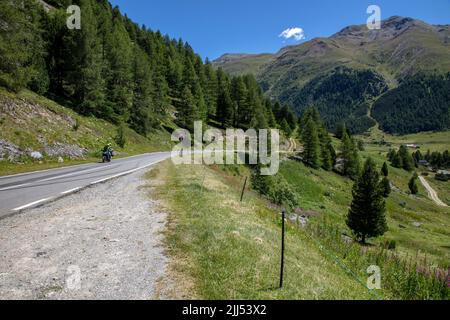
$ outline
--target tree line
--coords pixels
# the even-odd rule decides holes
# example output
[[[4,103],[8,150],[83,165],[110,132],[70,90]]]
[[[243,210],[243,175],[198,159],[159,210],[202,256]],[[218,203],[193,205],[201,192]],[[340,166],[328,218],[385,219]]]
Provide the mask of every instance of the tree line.
[[[403,169],[407,171],[412,171],[416,168],[423,164],[425,165],[429,165],[436,170],[441,169],[446,169],[450,168],[450,152],[447,150],[441,153],[437,151],[433,152],[432,153],[429,149],[425,155],[419,149],[411,154],[406,146],[402,144],[398,151],[391,149],[388,153],[387,158],[391,163],[393,167],[399,168]]]
[[[146,135],[175,113],[179,126],[191,129],[195,120],[211,121],[224,127],[256,128],[279,127],[289,136],[295,128],[297,120],[290,107],[281,105],[266,98],[252,75],[231,77],[221,70],[215,70],[208,60],[204,61],[185,41],[174,39],[135,23],[106,0],[48,0],[56,8],[46,12],[41,3],[35,0],[1,1],[0,6],[0,85],[15,92],[27,88],[70,107],[81,114],[101,118],[114,123],[125,123],[142,135]],[[69,30],[66,24],[68,16],[66,8],[73,3],[81,8],[81,30]]]

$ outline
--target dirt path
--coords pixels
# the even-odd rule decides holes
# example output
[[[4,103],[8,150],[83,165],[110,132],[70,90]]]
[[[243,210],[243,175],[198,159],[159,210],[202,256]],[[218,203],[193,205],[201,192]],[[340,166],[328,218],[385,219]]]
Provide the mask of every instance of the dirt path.
[[[156,209],[157,205],[149,197],[149,189],[142,171],[83,191],[42,207],[0,221],[0,299],[148,299],[159,298],[158,285],[160,280],[165,280],[167,261],[162,244],[162,232],[165,228],[166,215]]]
[[[439,199],[438,195],[435,190],[431,187],[427,180],[422,176],[419,177],[419,178],[423,186],[426,188],[430,198],[439,206],[446,207],[448,207],[448,205],[443,202],[443,201]]]

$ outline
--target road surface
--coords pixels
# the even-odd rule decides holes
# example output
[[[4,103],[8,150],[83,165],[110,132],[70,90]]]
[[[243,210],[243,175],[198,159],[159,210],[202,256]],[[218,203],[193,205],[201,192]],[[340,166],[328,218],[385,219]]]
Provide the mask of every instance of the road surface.
[[[424,187],[426,188],[430,198],[439,206],[446,207],[448,207],[438,196],[436,192],[430,185],[426,179],[422,176],[419,177],[419,178]]]
[[[38,206],[82,189],[91,185],[103,182],[116,177],[129,174],[157,163],[170,158],[171,152],[162,152],[142,155],[114,160],[109,164],[96,163],[50,170],[4,177],[0,177],[0,219],[23,210]]]

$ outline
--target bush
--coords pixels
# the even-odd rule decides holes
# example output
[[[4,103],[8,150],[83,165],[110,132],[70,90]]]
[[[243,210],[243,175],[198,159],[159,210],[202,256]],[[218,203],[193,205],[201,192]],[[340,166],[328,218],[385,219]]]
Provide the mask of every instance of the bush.
[[[273,176],[264,176],[260,175],[260,167],[258,166],[252,171],[251,182],[252,188],[262,195],[266,197],[275,204],[287,206],[288,208],[292,208],[297,207],[298,203],[296,195],[287,181],[283,177],[279,175]]]

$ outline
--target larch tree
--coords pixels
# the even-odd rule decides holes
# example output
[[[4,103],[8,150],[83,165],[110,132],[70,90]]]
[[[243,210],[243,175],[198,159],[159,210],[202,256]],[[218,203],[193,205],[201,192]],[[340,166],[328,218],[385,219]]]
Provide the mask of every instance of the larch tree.
[[[380,187],[380,176],[373,160],[370,157],[365,163],[362,171],[354,185],[353,192],[353,198],[349,212],[346,221],[347,225],[353,232],[356,237],[361,243],[366,244],[367,239],[383,235],[388,229],[385,213],[386,214],[385,200]]]

